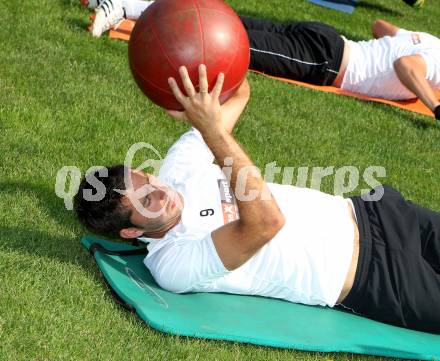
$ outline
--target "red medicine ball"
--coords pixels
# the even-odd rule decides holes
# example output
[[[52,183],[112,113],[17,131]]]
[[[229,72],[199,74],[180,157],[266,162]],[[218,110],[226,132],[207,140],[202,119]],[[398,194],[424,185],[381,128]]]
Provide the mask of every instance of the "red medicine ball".
[[[220,101],[223,102],[232,96],[243,80],[249,65],[250,54],[248,37],[241,20],[233,10],[222,0],[157,0],[145,10],[137,21],[130,38],[128,51],[130,68],[136,82],[147,97],[160,106],[167,109],[182,110],[181,106],[174,97],[169,87],[167,79],[173,76],[177,81],[181,90],[184,92],[178,71],[179,67],[183,65],[187,67],[189,75],[194,85],[198,88],[198,65],[206,64],[208,75],[209,91],[214,85],[219,72],[225,73],[225,79]]]

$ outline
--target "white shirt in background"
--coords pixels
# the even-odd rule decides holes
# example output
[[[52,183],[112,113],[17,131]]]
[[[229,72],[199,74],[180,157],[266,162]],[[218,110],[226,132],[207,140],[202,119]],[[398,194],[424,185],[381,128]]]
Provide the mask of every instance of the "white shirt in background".
[[[375,97],[397,100],[401,100],[414,98],[417,97],[403,85],[398,78],[394,70],[394,62],[401,57],[418,54],[422,56],[426,63],[427,69],[426,79],[434,89],[440,89],[440,39],[426,33],[418,32],[410,32],[401,28],[394,37],[386,36],[379,39],[358,42],[348,41],[350,48],[350,55],[348,64],[341,87],[342,89]]]

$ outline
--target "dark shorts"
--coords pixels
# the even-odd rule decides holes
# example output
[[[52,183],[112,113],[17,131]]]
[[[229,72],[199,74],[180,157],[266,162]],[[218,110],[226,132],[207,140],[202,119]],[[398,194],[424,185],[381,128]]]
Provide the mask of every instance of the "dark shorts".
[[[352,290],[342,303],[342,307],[375,320],[422,331],[440,333],[440,214],[416,205],[404,199],[400,193],[388,186],[384,186],[384,195],[380,201],[365,201],[360,197],[352,198],[354,204],[360,232],[360,251],[358,265]]]
[[[300,22],[283,25],[269,21],[245,17],[240,17],[247,31],[250,43],[251,55],[250,68],[270,75],[297,80],[318,85],[332,85],[337,75],[342,61],[344,48],[344,41],[337,31],[332,27],[318,22]]]

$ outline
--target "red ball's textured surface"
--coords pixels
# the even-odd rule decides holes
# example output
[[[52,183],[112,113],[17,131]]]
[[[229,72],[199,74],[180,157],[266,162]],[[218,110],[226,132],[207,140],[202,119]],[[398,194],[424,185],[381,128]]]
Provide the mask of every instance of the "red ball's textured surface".
[[[177,81],[181,90],[184,91],[177,68],[182,65],[186,66],[193,84],[198,88],[198,64],[205,64],[208,72],[209,91],[214,86],[217,76],[221,71],[226,75],[220,101],[223,102],[232,96],[243,80],[249,65],[250,54],[248,37],[241,20],[233,10],[222,0],[156,0],[138,19],[130,37],[128,53],[130,67],[135,80],[145,95],[157,104],[165,108],[178,110],[182,108],[175,99],[169,87],[167,79],[173,76]]]

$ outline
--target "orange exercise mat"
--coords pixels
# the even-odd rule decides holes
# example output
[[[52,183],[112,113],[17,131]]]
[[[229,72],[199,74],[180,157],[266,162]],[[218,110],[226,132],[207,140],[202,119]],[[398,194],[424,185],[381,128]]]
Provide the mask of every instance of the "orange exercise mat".
[[[416,113],[434,117],[433,112],[418,99],[414,99],[402,101],[397,101],[370,97],[366,95],[351,92],[332,86],[318,86],[294,80],[276,77],[258,72],[257,73],[262,74],[271,78],[293,84],[313,89],[320,91],[343,95],[352,97],[366,101],[372,101],[386,104],[410,111]],[[111,29],[109,36],[112,38],[128,41],[132,30],[135,24],[135,20],[123,20]],[[437,95],[440,99],[440,92],[437,92]]]

